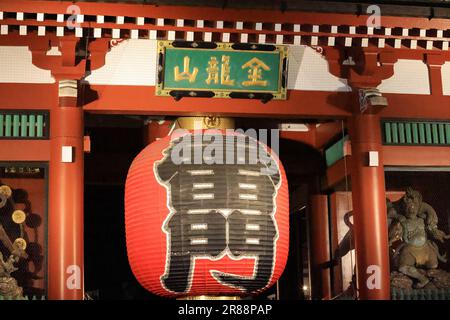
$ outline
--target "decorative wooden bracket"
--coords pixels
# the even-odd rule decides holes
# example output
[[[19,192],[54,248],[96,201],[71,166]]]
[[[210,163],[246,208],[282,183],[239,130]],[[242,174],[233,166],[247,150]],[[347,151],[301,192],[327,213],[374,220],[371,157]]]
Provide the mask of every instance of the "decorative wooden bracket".
[[[432,95],[437,95],[441,96],[443,93],[443,89],[441,69],[443,64],[445,63],[445,58],[442,54],[438,53],[426,53],[424,59],[427,65],[429,73],[430,85]]]
[[[392,51],[381,51],[377,48],[350,48],[346,50],[334,48],[326,48],[323,53],[329,64],[329,72],[337,77],[347,79],[349,84],[353,89],[355,95],[357,95],[353,108],[355,113],[378,113],[382,109],[387,106],[387,100],[377,89],[383,80],[387,79],[393,76],[394,72],[394,65],[397,60],[397,56]]]
[[[329,64],[329,72],[338,77],[347,79],[349,84],[353,88],[376,88],[382,81],[391,77],[394,73],[393,66],[397,60],[394,52],[386,51],[381,51],[377,48],[350,48],[346,50],[331,47],[324,49],[323,53]]]
[[[55,80],[68,79],[80,80],[89,74],[93,70],[97,69],[103,66],[105,62],[105,56],[109,49],[109,41],[106,39],[98,39],[85,43],[86,39],[81,39],[73,37],[65,37],[57,40],[35,41],[30,44],[29,48],[32,53],[32,63],[36,66],[43,69],[50,70]],[[47,55],[48,51],[55,46],[59,48],[61,55]]]

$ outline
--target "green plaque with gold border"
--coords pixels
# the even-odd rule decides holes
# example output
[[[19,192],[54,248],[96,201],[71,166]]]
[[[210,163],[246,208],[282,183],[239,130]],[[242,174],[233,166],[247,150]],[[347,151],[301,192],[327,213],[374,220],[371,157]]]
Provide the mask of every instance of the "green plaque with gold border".
[[[259,99],[268,101],[272,99],[286,99],[287,65],[288,46],[252,44],[215,43],[199,42],[173,41],[158,41],[158,77],[156,89],[156,96],[171,96],[175,98],[188,97],[242,98]]]

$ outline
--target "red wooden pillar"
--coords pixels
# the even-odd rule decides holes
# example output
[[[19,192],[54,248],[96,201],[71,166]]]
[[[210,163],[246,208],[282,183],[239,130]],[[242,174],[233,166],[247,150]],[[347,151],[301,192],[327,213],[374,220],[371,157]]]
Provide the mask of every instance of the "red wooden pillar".
[[[48,299],[82,300],[84,295],[83,276],[83,249],[84,245],[83,230],[83,208],[84,174],[83,135],[83,109],[77,105],[77,80],[59,80],[59,106],[51,110],[50,119],[51,119],[50,134],[51,151],[49,177],[49,204],[48,227]]]
[[[381,138],[380,119],[377,114],[355,113],[349,121],[349,125],[352,149],[351,168],[352,194],[356,257],[359,299],[390,299],[390,277],[388,247],[388,238],[384,171],[383,167]],[[370,158],[369,151],[375,152]],[[369,157],[374,163],[369,164]],[[376,163],[376,155],[378,155],[378,163]]]
[[[57,107],[52,108],[50,115],[50,144],[49,191],[48,237],[48,299],[83,299],[84,295],[83,270],[83,249],[84,245],[83,224],[84,163],[84,157],[83,138],[84,134],[83,109],[77,104],[78,82],[86,74],[86,59],[79,60],[78,48],[79,38],[71,36],[67,36],[56,39],[35,39],[28,45],[32,55],[32,62],[37,67],[50,70],[58,85],[58,96],[59,102]],[[105,55],[109,48],[109,39],[97,39],[89,42],[88,49],[89,70],[93,71],[103,66],[105,62]],[[62,55],[54,56],[47,55],[48,50],[56,44]]]
[[[310,218],[311,251],[312,288],[312,295],[314,299],[331,299],[330,267],[328,267],[330,259],[328,207],[328,200],[326,195],[312,195],[310,201],[311,205]]]

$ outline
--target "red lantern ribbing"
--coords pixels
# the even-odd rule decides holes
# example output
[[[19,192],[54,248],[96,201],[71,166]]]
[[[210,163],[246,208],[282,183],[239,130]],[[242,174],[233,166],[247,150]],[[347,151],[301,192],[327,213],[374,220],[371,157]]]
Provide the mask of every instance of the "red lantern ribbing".
[[[148,145],[134,160],[128,172],[125,195],[125,215],[127,252],[132,271],[143,287],[156,294],[168,297],[179,297],[204,295],[215,296],[240,296],[257,294],[268,288],[278,280],[286,264],[289,240],[289,205],[286,175],[280,161],[263,143],[242,134],[216,131],[212,134],[185,131],[182,135],[165,137]],[[251,151],[259,151],[258,161],[252,161]]]

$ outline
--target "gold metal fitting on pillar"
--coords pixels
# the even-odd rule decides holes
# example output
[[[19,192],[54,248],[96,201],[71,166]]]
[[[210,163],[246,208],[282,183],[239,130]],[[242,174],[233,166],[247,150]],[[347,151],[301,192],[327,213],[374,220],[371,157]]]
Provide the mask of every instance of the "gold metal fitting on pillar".
[[[58,96],[61,97],[71,97],[75,98],[77,97],[78,85],[78,81],[74,79],[63,79],[58,81]]]
[[[382,109],[388,106],[388,102],[386,98],[382,96],[381,92],[376,88],[361,88],[358,90],[359,96],[359,104],[361,113],[378,113]]]
[[[228,118],[212,116],[204,116],[202,117],[181,117],[176,120],[175,129],[182,129],[193,130],[197,129],[201,130],[210,129],[223,129],[221,130],[230,129],[235,129],[235,122],[233,118]]]

